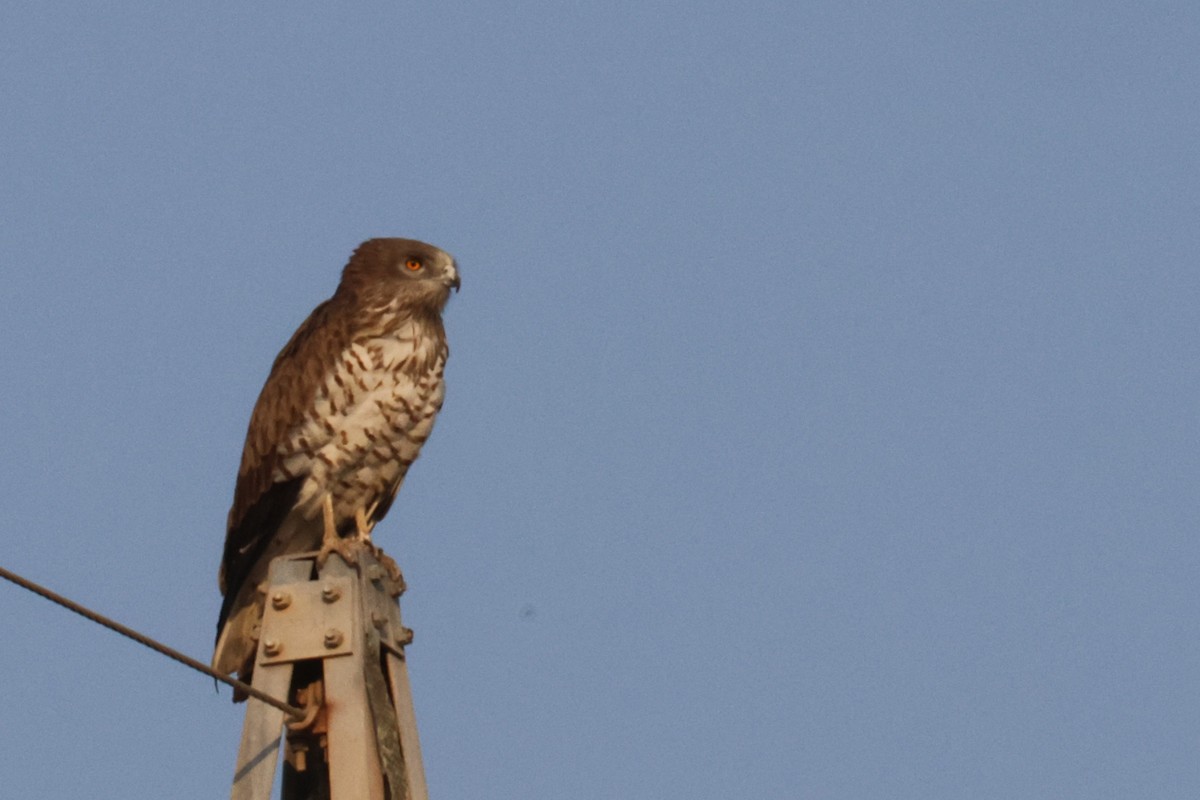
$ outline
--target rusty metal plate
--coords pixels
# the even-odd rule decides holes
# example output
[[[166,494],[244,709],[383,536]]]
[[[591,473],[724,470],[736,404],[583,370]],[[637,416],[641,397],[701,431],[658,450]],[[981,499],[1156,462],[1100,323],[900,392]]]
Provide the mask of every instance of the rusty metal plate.
[[[260,638],[257,663],[266,665],[352,654],[354,643],[355,592],[357,588],[351,577],[327,577],[319,580],[273,585],[265,599],[265,609]]]

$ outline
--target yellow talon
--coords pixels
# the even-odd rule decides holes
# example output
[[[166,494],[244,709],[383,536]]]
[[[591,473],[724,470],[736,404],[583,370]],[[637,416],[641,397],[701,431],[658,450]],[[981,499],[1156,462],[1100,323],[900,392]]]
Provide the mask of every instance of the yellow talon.
[[[332,495],[326,494],[323,500],[323,521],[324,525],[322,543],[317,555],[316,560],[318,567],[324,566],[330,554],[336,552],[348,563],[354,563],[354,558],[346,540],[338,535],[333,506]]]

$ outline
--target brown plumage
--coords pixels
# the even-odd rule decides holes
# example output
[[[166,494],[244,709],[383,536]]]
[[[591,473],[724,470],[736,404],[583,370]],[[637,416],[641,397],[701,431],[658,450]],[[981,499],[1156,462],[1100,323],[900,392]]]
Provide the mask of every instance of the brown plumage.
[[[315,549],[322,543],[324,505],[330,502],[338,535],[364,534],[387,513],[407,471],[430,432],[444,396],[443,372],[448,350],[440,314],[452,290],[460,286],[456,264],[450,255],[421,241],[391,238],[367,240],[353,253],[334,296],[317,307],[277,356],[251,416],[228,523],[219,584],[224,595],[213,662],[214,669],[248,678],[252,670],[263,599],[258,589],[272,557]]]

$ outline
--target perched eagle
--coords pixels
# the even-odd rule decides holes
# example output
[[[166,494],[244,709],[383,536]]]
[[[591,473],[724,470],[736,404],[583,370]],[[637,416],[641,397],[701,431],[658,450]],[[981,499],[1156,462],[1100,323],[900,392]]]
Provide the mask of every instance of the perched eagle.
[[[368,537],[372,526],[386,515],[408,470],[430,434],[444,398],[443,374],[448,352],[441,311],[460,282],[454,258],[434,246],[410,239],[384,238],[365,241],[351,256],[334,295],[316,308],[279,353],[252,412],[228,520],[219,583],[224,599],[218,622],[213,668],[250,680],[264,601],[260,588],[273,557],[328,547],[340,537]]]

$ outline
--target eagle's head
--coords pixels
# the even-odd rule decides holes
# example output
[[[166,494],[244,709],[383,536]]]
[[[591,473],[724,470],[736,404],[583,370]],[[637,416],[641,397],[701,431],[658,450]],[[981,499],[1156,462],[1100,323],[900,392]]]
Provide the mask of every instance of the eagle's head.
[[[421,241],[401,238],[375,238],[365,242],[356,249],[343,272],[340,290],[400,300],[403,305],[427,307],[440,312],[447,302],[451,289],[458,290],[461,282],[454,258],[443,250]]]

